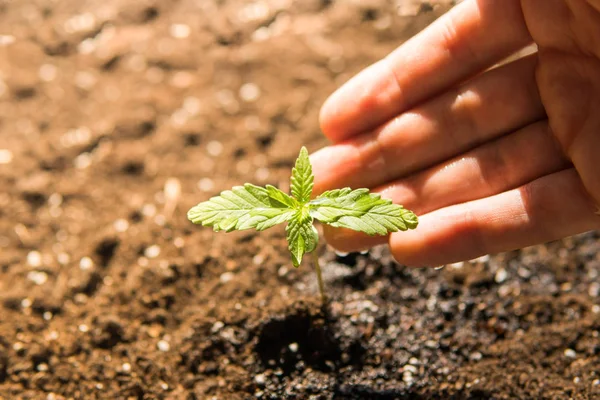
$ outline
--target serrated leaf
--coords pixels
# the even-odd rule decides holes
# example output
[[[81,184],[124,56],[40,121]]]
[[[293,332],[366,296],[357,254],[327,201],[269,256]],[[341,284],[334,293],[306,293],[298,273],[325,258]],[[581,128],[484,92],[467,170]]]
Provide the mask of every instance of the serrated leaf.
[[[291,192],[293,196],[299,203],[304,204],[310,200],[314,183],[314,179],[307,149],[303,146],[296,161],[295,166],[292,170],[291,183]]]
[[[271,198],[268,189],[249,184],[242,186],[237,186],[191,208],[187,215],[189,220],[196,224],[201,224],[205,226],[212,226],[215,231],[223,230],[227,232],[254,228],[258,230],[263,230],[285,221],[294,216],[294,210],[278,200]]]
[[[323,223],[336,227],[341,227],[363,232],[370,235],[383,235],[400,230],[415,229],[418,223],[417,217],[413,212],[393,203],[387,199],[382,199],[379,194],[369,193],[368,189],[351,190],[349,187],[325,192],[309,203],[311,216]]]
[[[313,224],[313,219],[309,214],[307,208],[303,207],[302,209],[297,210],[293,216],[289,221],[286,230],[288,245],[292,257],[293,266],[298,267],[302,260],[304,254],[315,250],[318,242],[318,234]]]
[[[278,203],[283,207],[296,208],[298,204],[295,199],[279,189],[271,185],[266,185],[267,192],[269,197],[274,201]]]

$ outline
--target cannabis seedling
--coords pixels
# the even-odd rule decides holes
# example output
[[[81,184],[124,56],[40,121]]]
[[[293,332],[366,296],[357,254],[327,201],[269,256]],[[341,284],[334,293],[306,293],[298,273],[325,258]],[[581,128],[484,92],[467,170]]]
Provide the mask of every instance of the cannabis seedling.
[[[242,186],[237,186],[191,208],[187,215],[189,220],[196,224],[213,227],[214,231],[230,231],[254,228],[258,231],[262,231],[280,223],[287,222],[286,230],[288,245],[294,267],[299,266],[305,253],[312,253],[322,300],[326,301],[317,253],[318,233],[313,224],[314,220],[336,227],[346,228],[372,235],[383,235],[400,230],[414,229],[417,225],[417,216],[411,211],[386,199],[382,199],[379,194],[370,193],[368,189],[355,189],[346,188],[327,191],[311,200],[314,178],[307,150],[302,147],[291,176],[291,196],[273,186],[260,187],[247,183]]]

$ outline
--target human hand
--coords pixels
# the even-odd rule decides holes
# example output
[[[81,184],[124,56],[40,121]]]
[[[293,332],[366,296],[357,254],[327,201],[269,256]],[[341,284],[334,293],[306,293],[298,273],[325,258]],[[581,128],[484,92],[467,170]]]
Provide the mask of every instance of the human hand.
[[[382,60],[361,72],[331,96],[321,109],[321,127],[333,144],[313,154],[311,158],[316,177],[315,190],[319,192],[336,187],[368,187],[420,214],[420,226],[413,231],[395,233],[387,237],[368,237],[351,231],[326,229],[325,236],[332,246],[342,251],[355,251],[388,241],[393,255],[399,262],[416,266],[444,264],[473,258],[485,254],[511,250],[600,228],[600,43],[600,0],[466,0]],[[538,52],[494,69],[486,70],[532,42],[537,44]]]

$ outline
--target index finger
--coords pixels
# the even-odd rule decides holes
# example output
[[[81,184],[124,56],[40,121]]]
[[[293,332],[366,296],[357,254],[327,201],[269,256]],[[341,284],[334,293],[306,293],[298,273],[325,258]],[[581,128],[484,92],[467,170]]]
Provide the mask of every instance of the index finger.
[[[417,35],[405,43],[385,58],[364,70],[339,89],[325,102],[320,115],[321,127],[326,136],[335,143],[376,127],[427,98],[472,76],[498,62],[531,42],[531,38],[524,20],[519,0],[467,0],[455,7]]]

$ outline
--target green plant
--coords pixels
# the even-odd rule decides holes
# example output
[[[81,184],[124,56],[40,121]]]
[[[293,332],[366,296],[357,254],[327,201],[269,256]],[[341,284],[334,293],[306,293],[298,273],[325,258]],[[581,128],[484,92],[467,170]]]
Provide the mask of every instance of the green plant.
[[[324,302],[326,300],[316,248],[318,243],[318,233],[313,224],[315,219],[321,222],[335,227],[346,228],[372,235],[383,235],[400,230],[414,229],[418,223],[417,216],[411,211],[386,199],[382,199],[379,194],[370,193],[368,189],[355,189],[346,188],[327,191],[311,200],[314,178],[307,150],[303,146],[291,174],[291,196],[273,186],[260,187],[247,183],[243,186],[237,186],[191,208],[187,215],[189,220],[196,224],[213,227],[214,231],[227,231],[254,229],[261,231],[287,221],[286,231],[289,250],[295,267],[299,266],[305,253],[312,253],[320,290]]]

